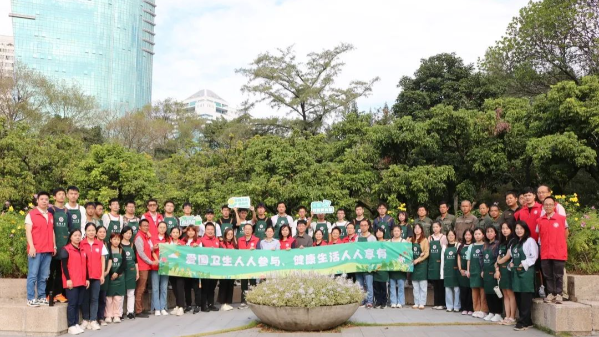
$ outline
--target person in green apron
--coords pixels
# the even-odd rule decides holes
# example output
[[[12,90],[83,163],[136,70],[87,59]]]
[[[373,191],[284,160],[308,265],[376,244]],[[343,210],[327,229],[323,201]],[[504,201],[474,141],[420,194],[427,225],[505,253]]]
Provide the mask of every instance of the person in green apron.
[[[87,222],[90,222],[90,219],[87,219],[86,212],[85,208],[78,204],[79,193],[79,189],[75,186],[69,186],[66,192],[66,196],[69,202],[65,205],[67,212],[71,218],[71,223],[74,228],[80,228],[83,232],[85,226]]]
[[[317,232],[315,231],[320,230],[323,232],[323,240],[327,242],[328,245],[329,239],[329,234],[331,230],[331,226],[330,222],[326,221],[325,216],[325,214],[317,214],[317,220],[314,222],[312,222],[312,226],[313,232]]]
[[[278,238],[280,234],[280,230],[281,226],[287,224],[291,225],[293,222],[293,218],[286,214],[286,204],[283,202],[277,202],[277,214],[271,217],[271,224],[275,232],[275,237]]]
[[[428,267],[428,281],[433,285],[434,295],[434,299],[433,310],[443,310],[445,303],[445,288],[443,280],[441,276],[442,252],[443,248],[447,246],[447,237],[441,232],[442,228],[440,222],[433,222],[431,228],[433,233],[428,237],[430,250],[429,252]]]
[[[220,234],[219,238],[222,242],[222,235],[225,231],[226,229],[230,228],[234,229],[236,225],[236,219],[231,217],[230,215],[231,209],[227,206],[229,205],[222,205],[221,210],[222,216],[217,222],[219,226],[221,235]]]
[[[202,222],[201,216],[196,216],[192,215],[192,207],[191,203],[187,202],[186,201],[183,205],[183,211],[184,215],[179,218],[179,225],[182,235],[181,239],[184,239],[185,237],[186,228],[189,226],[199,226]],[[199,223],[195,224],[197,220]]]
[[[102,222],[107,230],[107,236],[104,242],[108,243],[110,239],[112,233],[120,234],[123,226],[123,217],[119,213],[120,209],[119,200],[115,198],[111,198],[109,204],[110,212],[102,216]]]
[[[476,228],[474,231],[474,238],[475,242],[470,246],[466,256],[467,260],[467,274],[469,278],[472,291],[472,298],[474,310],[473,317],[478,318],[484,318],[488,313],[488,309],[487,307],[482,276],[482,265],[480,259],[483,252],[485,242],[484,241],[485,234],[481,228]]]
[[[267,217],[266,213],[266,209],[264,204],[258,204],[256,208],[256,212],[253,212],[254,234],[259,240],[263,240],[266,237],[265,232],[267,227],[272,225],[271,219]]]
[[[441,267],[443,283],[445,290],[445,304],[447,312],[459,312],[461,304],[460,303],[459,270],[458,265],[458,247],[457,238],[454,229],[449,229],[446,235],[448,243],[443,249],[441,256],[442,256],[442,269]]]
[[[535,263],[538,257],[538,246],[534,239],[530,237],[531,233],[527,224],[520,220],[515,227],[516,240],[508,252],[512,258],[512,262],[510,262],[509,267],[512,271],[512,285],[515,295],[519,314],[519,318],[514,329],[517,331],[525,330],[533,325],[531,316],[533,295],[535,290],[534,282],[535,268]]]
[[[389,280],[389,271],[376,271],[373,276],[374,300],[374,307],[382,309],[386,308],[387,300],[387,290],[388,288],[387,283]],[[380,227],[375,230],[375,236],[378,242],[383,242],[388,241],[384,238],[385,236],[385,230]]]
[[[101,220],[97,220],[95,219],[96,215],[96,204],[93,202],[86,202],[85,206],[84,207],[85,209],[87,222],[89,222],[94,223],[96,227],[102,225]]]
[[[402,308],[405,303],[405,288],[406,272],[400,271],[389,271],[389,280],[390,298],[391,308]],[[408,242],[403,238],[401,226],[397,225],[392,229],[392,238],[388,241],[395,243],[403,243]]]
[[[107,269],[110,281],[106,291],[105,323],[120,323],[123,312],[123,302],[126,291],[126,281],[125,272],[127,264],[121,245],[121,238],[120,233],[111,233],[108,263]]]
[[[253,222],[252,221],[247,219],[249,209],[245,208],[241,208],[239,209],[235,208],[234,211],[236,218],[236,224],[234,231],[236,238],[239,239],[243,238],[245,236],[244,227],[247,223],[253,226]],[[253,211],[253,207],[249,208]]]
[[[468,252],[473,242],[474,234],[473,230],[468,229],[464,231],[462,239],[458,246],[458,268],[459,274],[458,279],[458,283],[460,287],[460,310],[462,310],[462,315],[473,315],[472,289],[470,287],[470,282],[467,274]]]
[[[133,237],[133,229],[129,226],[125,226],[121,232],[122,239],[121,244],[122,249],[125,260],[125,284],[127,300],[127,313],[126,317],[129,319],[134,319],[135,317],[134,313],[136,281],[138,280],[139,276],[136,253],[135,248],[131,240]]]
[[[481,259],[483,263],[483,282],[485,295],[489,310],[489,314],[483,320],[494,322],[500,322],[504,319],[502,318],[503,308],[502,301],[495,292],[494,289],[498,284],[498,280],[495,276],[496,270],[497,272],[496,263],[498,255],[499,243],[497,239],[497,231],[494,226],[490,225],[485,229],[486,235],[486,241]]]
[[[66,195],[64,188],[57,188],[53,194],[55,201],[54,205],[48,208],[48,212],[53,214],[53,227],[55,239],[56,251],[61,252],[63,247],[68,244],[69,232],[74,229],[71,222],[71,218],[67,214],[68,210],[64,207]],[[60,254],[56,254],[52,258],[50,266],[50,272],[46,288],[46,295],[50,303],[55,302],[66,303],[67,299],[64,293],[62,278],[61,258]],[[80,227],[76,227],[76,229],[80,229]]]
[[[136,210],[136,206],[134,201],[126,201],[125,204],[125,213],[123,216],[123,228],[126,226],[130,227],[132,231],[132,238],[135,238],[139,229],[139,223],[140,219],[136,216],[135,212]]]
[[[396,225],[394,220],[391,216],[387,214],[388,208],[385,203],[380,203],[377,207],[378,216],[374,219],[373,223],[374,229],[381,228],[385,231],[385,239],[390,239],[391,235],[391,229]]]
[[[401,228],[402,238],[405,240],[407,240],[413,236],[413,227],[408,222],[408,218],[407,213],[402,211],[398,213],[398,221],[397,225]]]
[[[508,267],[511,258],[509,254],[509,250],[515,240],[515,236],[512,224],[506,222],[501,225],[501,230],[498,253],[497,266],[500,274],[495,276],[499,278],[499,286],[502,291],[504,299],[504,308],[506,315],[504,320],[499,324],[506,325],[515,325],[516,321],[515,317],[516,313],[516,302],[515,295],[512,288],[512,272]]]
[[[356,273],[356,280],[367,294],[361,305],[362,307],[371,308],[373,307],[374,296],[373,291],[373,273],[365,272]],[[376,239],[374,235],[370,233],[371,227],[369,219],[362,219],[360,222],[360,234],[356,242],[376,242]]]
[[[172,228],[180,226],[179,225],[179,220],[174,213],[175,207],[175,205],[173,201],[168,200],[164,204],[164,211],[163,220],[166,224],[167,226],[167,230],[166,235],[169,236],[172,229]]]
[[[106,326],[107,322],[105,320],[106,298],[106,293],[109,285],[111,281],[108,275],[110,271],[108,267],[109,259],[107,254],[104,259],[105,263],[104,268],[104,283],[101,284],[100,289],[98,300],[98,307],[97,318],[101,326]],[[106,228],[102,226],[98,226],[97,231],[96,238],[103,243],[107,253],[109,250],[109,246],[106,242],[107,232]]]
[[[411,276],[413,288],[414,304],[413,309],[418,309],[423,310],[426,304],[427,298],[428,274],[429,243],[427,239],[424,235],[424,230],[421,224],[414,224],[414,235],[412,239],[413,260],[414,266]]]
[[[345,211],[342,207],[337,210],[337,221],[333,224],[333,228],[339,228],[340,230],[340,239],[342,240],[347,236],[347,232],[346,227],[349,222],[345,219]]]

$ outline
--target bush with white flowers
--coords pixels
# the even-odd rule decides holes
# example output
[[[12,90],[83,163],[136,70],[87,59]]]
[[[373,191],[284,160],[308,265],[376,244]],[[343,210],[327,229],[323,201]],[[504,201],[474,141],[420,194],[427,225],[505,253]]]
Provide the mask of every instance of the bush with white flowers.
[[[304,272],[296,271],[283,276],[279,276],[267,279],[251,289],[246,294],[247,302],[255,304],[280,307],[305,307],[310,308],[322,306],[329,306],[342,305],[362,302],[365,296],[365,294],[359,285],[351,280],[346,279],[345,275],[336,277],[332,276],[318,274],[313,272]]]

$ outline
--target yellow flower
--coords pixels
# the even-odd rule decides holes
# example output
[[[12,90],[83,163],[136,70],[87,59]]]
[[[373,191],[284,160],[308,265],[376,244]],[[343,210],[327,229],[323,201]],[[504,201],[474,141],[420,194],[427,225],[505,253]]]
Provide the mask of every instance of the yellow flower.
[[[15,211],[14,210],[13,206],[10,206],[8,210],[11,212]]]
[[[29,208],[34,208],[34,205],[30,202],[28,205]]]
[[[580,205],[577,201],[576,206],[580,206]]]
[[[572,194],[576,197],[577,197],[577,193]]]
[[[23,227],[19,225],[17,228],[19,230],[23,229],[21,228]]]
[[[25,213],[22,209],[19,213],[21,215],[25,215]]]
[[[14,228],[12,231],[11,229],[11,233],[14,234],[15,232]]]
[[[578,221],[579,219],[580,218],[575,218],[575,221]]]

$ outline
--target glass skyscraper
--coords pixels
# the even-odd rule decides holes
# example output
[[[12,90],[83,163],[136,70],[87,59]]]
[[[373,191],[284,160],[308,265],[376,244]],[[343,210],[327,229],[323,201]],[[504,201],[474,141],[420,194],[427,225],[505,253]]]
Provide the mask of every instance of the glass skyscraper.
[[[152,68],[154,51],[155,0],[12,0],[12,17],[15,46],[15,61],[38,71],[52,79],[78,83],[86,93],[94,96],[101,108],[122,113],[151,103]]]

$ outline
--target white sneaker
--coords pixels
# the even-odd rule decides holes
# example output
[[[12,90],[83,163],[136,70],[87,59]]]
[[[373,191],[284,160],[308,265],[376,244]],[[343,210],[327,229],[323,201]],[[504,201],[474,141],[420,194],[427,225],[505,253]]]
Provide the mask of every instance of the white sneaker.
[[[421,310],[425,309],[425,306],[424,305],[421,305],[417,308]]]
[[[31,299],[33,300],[28,300],[27,302],[27,306],[34,307],[39,307],[40,305],[37,300],[38,299]]]
[[[76,335],[81,333],[81,331],[77,329],[77,326],[75,325],[68,328],[68,334],[72,335]]]
[[[459,311],[460,313],[460,309],[456,308],[455,307],[454,312],[458,313]]]
[[[91,330],[100,330],[101,328],[97,321],[93,321],[91,324]]]
[[[472,317],[476,318],[480,318],[484,317],[484,313],[483,313],[479,311],[476,311],[472,313]],[[483,314],[483,316],[479,316],[482,314]]]
[[[162,309],[164,310],[161,310],[161,315],[166,316],[170,315],[169,314],[166,310]]]
[[[120,317],[114,317],[113,320],[114,323],[121,323],[121,321]]]
[[[161,314],[162,313],[158,310],[155,311],[155,316],[160,316]]]
[[[503,321],[503,319],[501,315],[499,314],[497,314],[495,315],[491,318],[492,323],[493,322],[499,322]]]
[[[487,321],[491,320],[495,315],[491,313],[490,313],[483,317],[484,320]]]
[[[178,313],[179,307],[175,307],[170,313],[170,315],[176,315]]]
[[[89,321],[83,320],[81,323],[80,328],[81,326],[81,329],[85,330],[87,327],[88,329],[89,323],[90,325]]]
[[[397,307],[396,304],[392,304],[391,307],[392,308],[396,308]]]
[[[76,324],[75,326],[79,332],[79,333],[83,333],[85,332],[84,328],[83,330],[79,324]]]
[[[104,322],[108,323],[112,323],[112,318],[110,317],[106,317],[104,321]]]
[[[176,315],[178,316],[182,316],[184,313],[184,309],[181,307],[179,307],[177,312]]]
[[[227,304],[223,304],[221,308],[222,311],[229,311],[234,309],[233,307]]]
[[[403,306],[401,304],[397,304],[396,308],[402,308]]]

